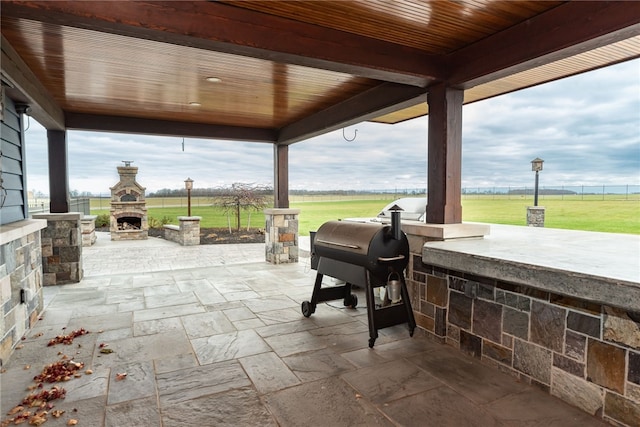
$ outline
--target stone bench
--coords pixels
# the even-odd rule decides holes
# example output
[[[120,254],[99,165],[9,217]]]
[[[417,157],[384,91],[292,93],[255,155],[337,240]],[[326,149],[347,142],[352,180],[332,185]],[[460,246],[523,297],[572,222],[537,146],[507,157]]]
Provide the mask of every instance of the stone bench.
[[[200,223],[201,217],[193,216],[190,217],[186,216],[178,217],[179,225],[168,224],[163,226],[165,239],[171,241],[178,243],[183,246],[191,246],[200,244]]]

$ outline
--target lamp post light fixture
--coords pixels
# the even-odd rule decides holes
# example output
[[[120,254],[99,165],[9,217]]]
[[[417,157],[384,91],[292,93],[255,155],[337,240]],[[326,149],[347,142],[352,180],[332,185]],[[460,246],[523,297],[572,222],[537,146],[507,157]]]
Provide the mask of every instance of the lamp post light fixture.
[[[185,187],[187,191],[188,205],[188,216],[191,217],[191,191],[193,188],[193,180],[189,178],[188,178],[184,181],[185,183]]]
[[[534,200],[534,206],[538,206],[538,191],[539,177],[539,173],[543,168],[543,162],[545,161],[539,158],[535,158],[535,159],[531,161],[532,167],[532,171],[535,171],[535,177]]]

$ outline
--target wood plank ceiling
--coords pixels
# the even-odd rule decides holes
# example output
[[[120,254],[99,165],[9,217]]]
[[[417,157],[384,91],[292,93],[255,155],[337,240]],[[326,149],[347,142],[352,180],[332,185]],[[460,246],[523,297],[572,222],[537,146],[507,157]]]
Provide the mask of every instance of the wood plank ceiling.
[[[325,0],[321,1],[222,1],[218,2],[106,1],[2,1],[2,79],[21,100],[32,105],[34,117],[50,129],[75,128],[261,141],[288,144],[364,120],[394,123],[427,114],[426,95],[430,85],[442,82],[465,89],[465,102],[472,102],[640,56],[640,9],[632,3],[604,2],[514,1]]]

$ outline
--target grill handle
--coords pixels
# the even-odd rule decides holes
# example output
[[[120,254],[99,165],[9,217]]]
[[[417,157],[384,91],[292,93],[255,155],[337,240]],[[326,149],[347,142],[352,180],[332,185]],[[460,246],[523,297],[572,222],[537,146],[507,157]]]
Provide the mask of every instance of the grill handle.
[[[399,256],[391,257],[378,257],[378,262],[383,262],[381,263],[390,262],[399,261],[404,259],[406,257],[403,255],[397,255]]]
[[[316,239],[316,242],[342,247],[353,249],[360,249],[360,246],[356,245],[341,243],[337,242],[333,242],[321,239]]]

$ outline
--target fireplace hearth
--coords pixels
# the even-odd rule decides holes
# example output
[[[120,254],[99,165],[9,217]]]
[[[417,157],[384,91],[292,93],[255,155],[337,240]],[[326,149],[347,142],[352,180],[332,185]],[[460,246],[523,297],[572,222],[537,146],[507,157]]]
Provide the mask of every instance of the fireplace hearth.
[[[111,192],[110,225],[111,240],[142,240],[148,238],[148,228],[147,211],[145,197],[145,188],[138,183],[135,178],[137,174],[138,168],[131,165],[132,161],[123,161],[125,165],[117,167],[120,180],[117,184],[110,188]]]

